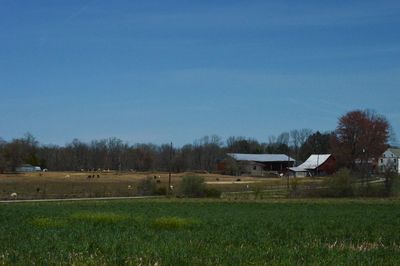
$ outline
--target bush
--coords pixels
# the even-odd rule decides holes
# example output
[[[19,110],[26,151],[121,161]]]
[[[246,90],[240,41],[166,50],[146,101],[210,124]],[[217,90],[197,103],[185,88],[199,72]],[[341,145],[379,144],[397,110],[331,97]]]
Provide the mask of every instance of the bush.
[[[399,196],[400,194],[400,176],[399,174],[395,174],[391,177],[390,184],[390,191],[389,195],[392,196]]]
[[[295,177],[290,180],[290,190],[289,195],[293,197],[296,197],[300,195],[301,194],[299,190],[299,186],[298,181],[296,177]]]
[[[184,196],[193,197],[201,197],[205,195],[205,189],[204,178],[199,176],[184,176],[182,179],[181,189],[182,193]]]
[[[355,188],[354,191],[354,195],[360,197],[384,197],[388,196],[388,193],[385,187],[380,184],[376,184],[370,185],[372,184],[368,184],[365,186],[360,186]]]
[[[209,198],[220,198],[222,193],[220,190],[213,188],[209,188],[205,189],[205,196]]]
[[[156,183],[153,178],[149,177],[146,178],[141,180],[137,186],[139,196],[140,195],[146,196],[153,195],[156,193]]]
[[[354,189],[353,187],[354,179],[351,174],[350,170],[346,169],[347,168],[342,168],[334,175],[330,177],[325,180],[324,185],[326,188],[326,194],[328,194],[324,196],[339,197],[353,196],[354,194]]]
[[[167,195],[167,188],[165,187],[160,187],[156,189],[155,194],[158,195]]]
[[[399,189],[399,176],[396,172],[392,171],[386,171],[384,174],[385,182],[385,186],[386,194],[389,196],[394,196],[398,195]]]

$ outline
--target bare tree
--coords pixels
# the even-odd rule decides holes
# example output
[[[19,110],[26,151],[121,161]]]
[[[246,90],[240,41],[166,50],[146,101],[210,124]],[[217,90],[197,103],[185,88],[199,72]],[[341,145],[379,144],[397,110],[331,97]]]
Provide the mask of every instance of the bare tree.
[[[299,151],[300,149],[312,133],[312,131],[311,129],[307,129],[303,128],[305,129],[296,130],[292,130],[290,133],[291,141],[294,153],[297,159],[298,157],[299,159]]]
[[[6,143],[3,139],[0,138],[0,173],[3,173],[5,171],[6,167],[6,160],[4,156],[4,150]]]
[[[228,152],[237,153],[254,153],[258,154],[263,152],[263,148],[261,144],[256,140],[252,139],[246,139],[243,137],[229,137],[226,142],[227,144],[227,150]]]
[[[39,159],[37,156],[38,142],[31,133],[26,133],[24,137],[22,138],[12,140],[11,142],[4,146],[4,156],[6,163],[6,167],[9,170],[14,171],[16,167],[22,164],[26,163],[34,165],[39,165],[40,163]]]
[[[265,148],[266,152],[271,153],[284,153],[289,154],[290,149],[289,146],[290,135],[288,132],[284,132],[279,135],[277,136],[279,137],[271,136],[269,137],[269,141]]]
[[[280,134],[277,138],[276,142],[279,144],[283,144],[289,146],[289,144],[290,134],[288,132],[284,132]]]
[[[330,153],[331,151],[330,142],[331,136],[331,132],[321,133],[318,131],[313,134],[310,135],[299,149],[298,158],[300,161],[304,161],[312,154],[323,154]]]

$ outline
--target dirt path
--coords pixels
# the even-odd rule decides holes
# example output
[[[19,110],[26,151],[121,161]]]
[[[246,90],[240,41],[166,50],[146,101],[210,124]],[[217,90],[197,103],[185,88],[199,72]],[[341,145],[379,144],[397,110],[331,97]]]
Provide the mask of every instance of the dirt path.
[[[50,202],[71,201],[86,201],[107,200],[114,200],[135,199],[146,199],[161,198],[165,198],[165,196],[135,196],[131,197],[108,197],[88,198],[78,198],[58,199],[42,199],[24,200],[20,200],[16,199],[12,200],[1,200],[0,203],[13,203],[34,202]]]

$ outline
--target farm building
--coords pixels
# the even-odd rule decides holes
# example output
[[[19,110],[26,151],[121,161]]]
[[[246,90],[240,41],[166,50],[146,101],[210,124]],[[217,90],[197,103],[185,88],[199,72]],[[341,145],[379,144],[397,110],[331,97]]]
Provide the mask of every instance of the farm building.
[[[264,176],[270,173],[279,174],[277,173],[285,172],[287,168],[293,166],[295,162],[295,160],[287,155],[283,154],[251,154],[231,153],[227,153],[228,159],[219,164],[219,170],[224,170],[227,166],[229,159],[234,161],[236,169],[236,174],[241,175]]]
[[[290,167],[289,169],[295,177],[300,177],[331,174],[335,172],[336,162],[334,158],[331,154],[312,154],[304,163],[296,167]]]
[[[41,170],[42,169],[38,166],[33,166],[29,164],[23,164],[23,165],[16,167],[15,171],[20,173],[29,172],[40,172]]]
[[[382,155],[379,159],[378,161],[379,171],[383,172],[388,171],[394,171],[398,173],[400,173],[400,149],[398,148],[388,148]]]

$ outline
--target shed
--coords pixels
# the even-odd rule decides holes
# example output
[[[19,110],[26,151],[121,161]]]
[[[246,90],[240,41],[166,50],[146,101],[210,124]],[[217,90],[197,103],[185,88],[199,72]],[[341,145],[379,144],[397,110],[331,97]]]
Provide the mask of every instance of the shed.
[[[270,172],[276,173],[286,172],[287,168],[293,166],[295,162],[295,160],[287,155],[283,154],[253,154],[231,153],[226,154],[231,158],[234,159],[239,166],[239,174],[248,174],[254,176],[263,176]]]
[[[37,166],[33,166],[30,164],[22,164],[24,165],[19,165],[21,166],[16,167],[15,171],[19,173],[30,172],[39,172],[41,171],[41,167]]]

